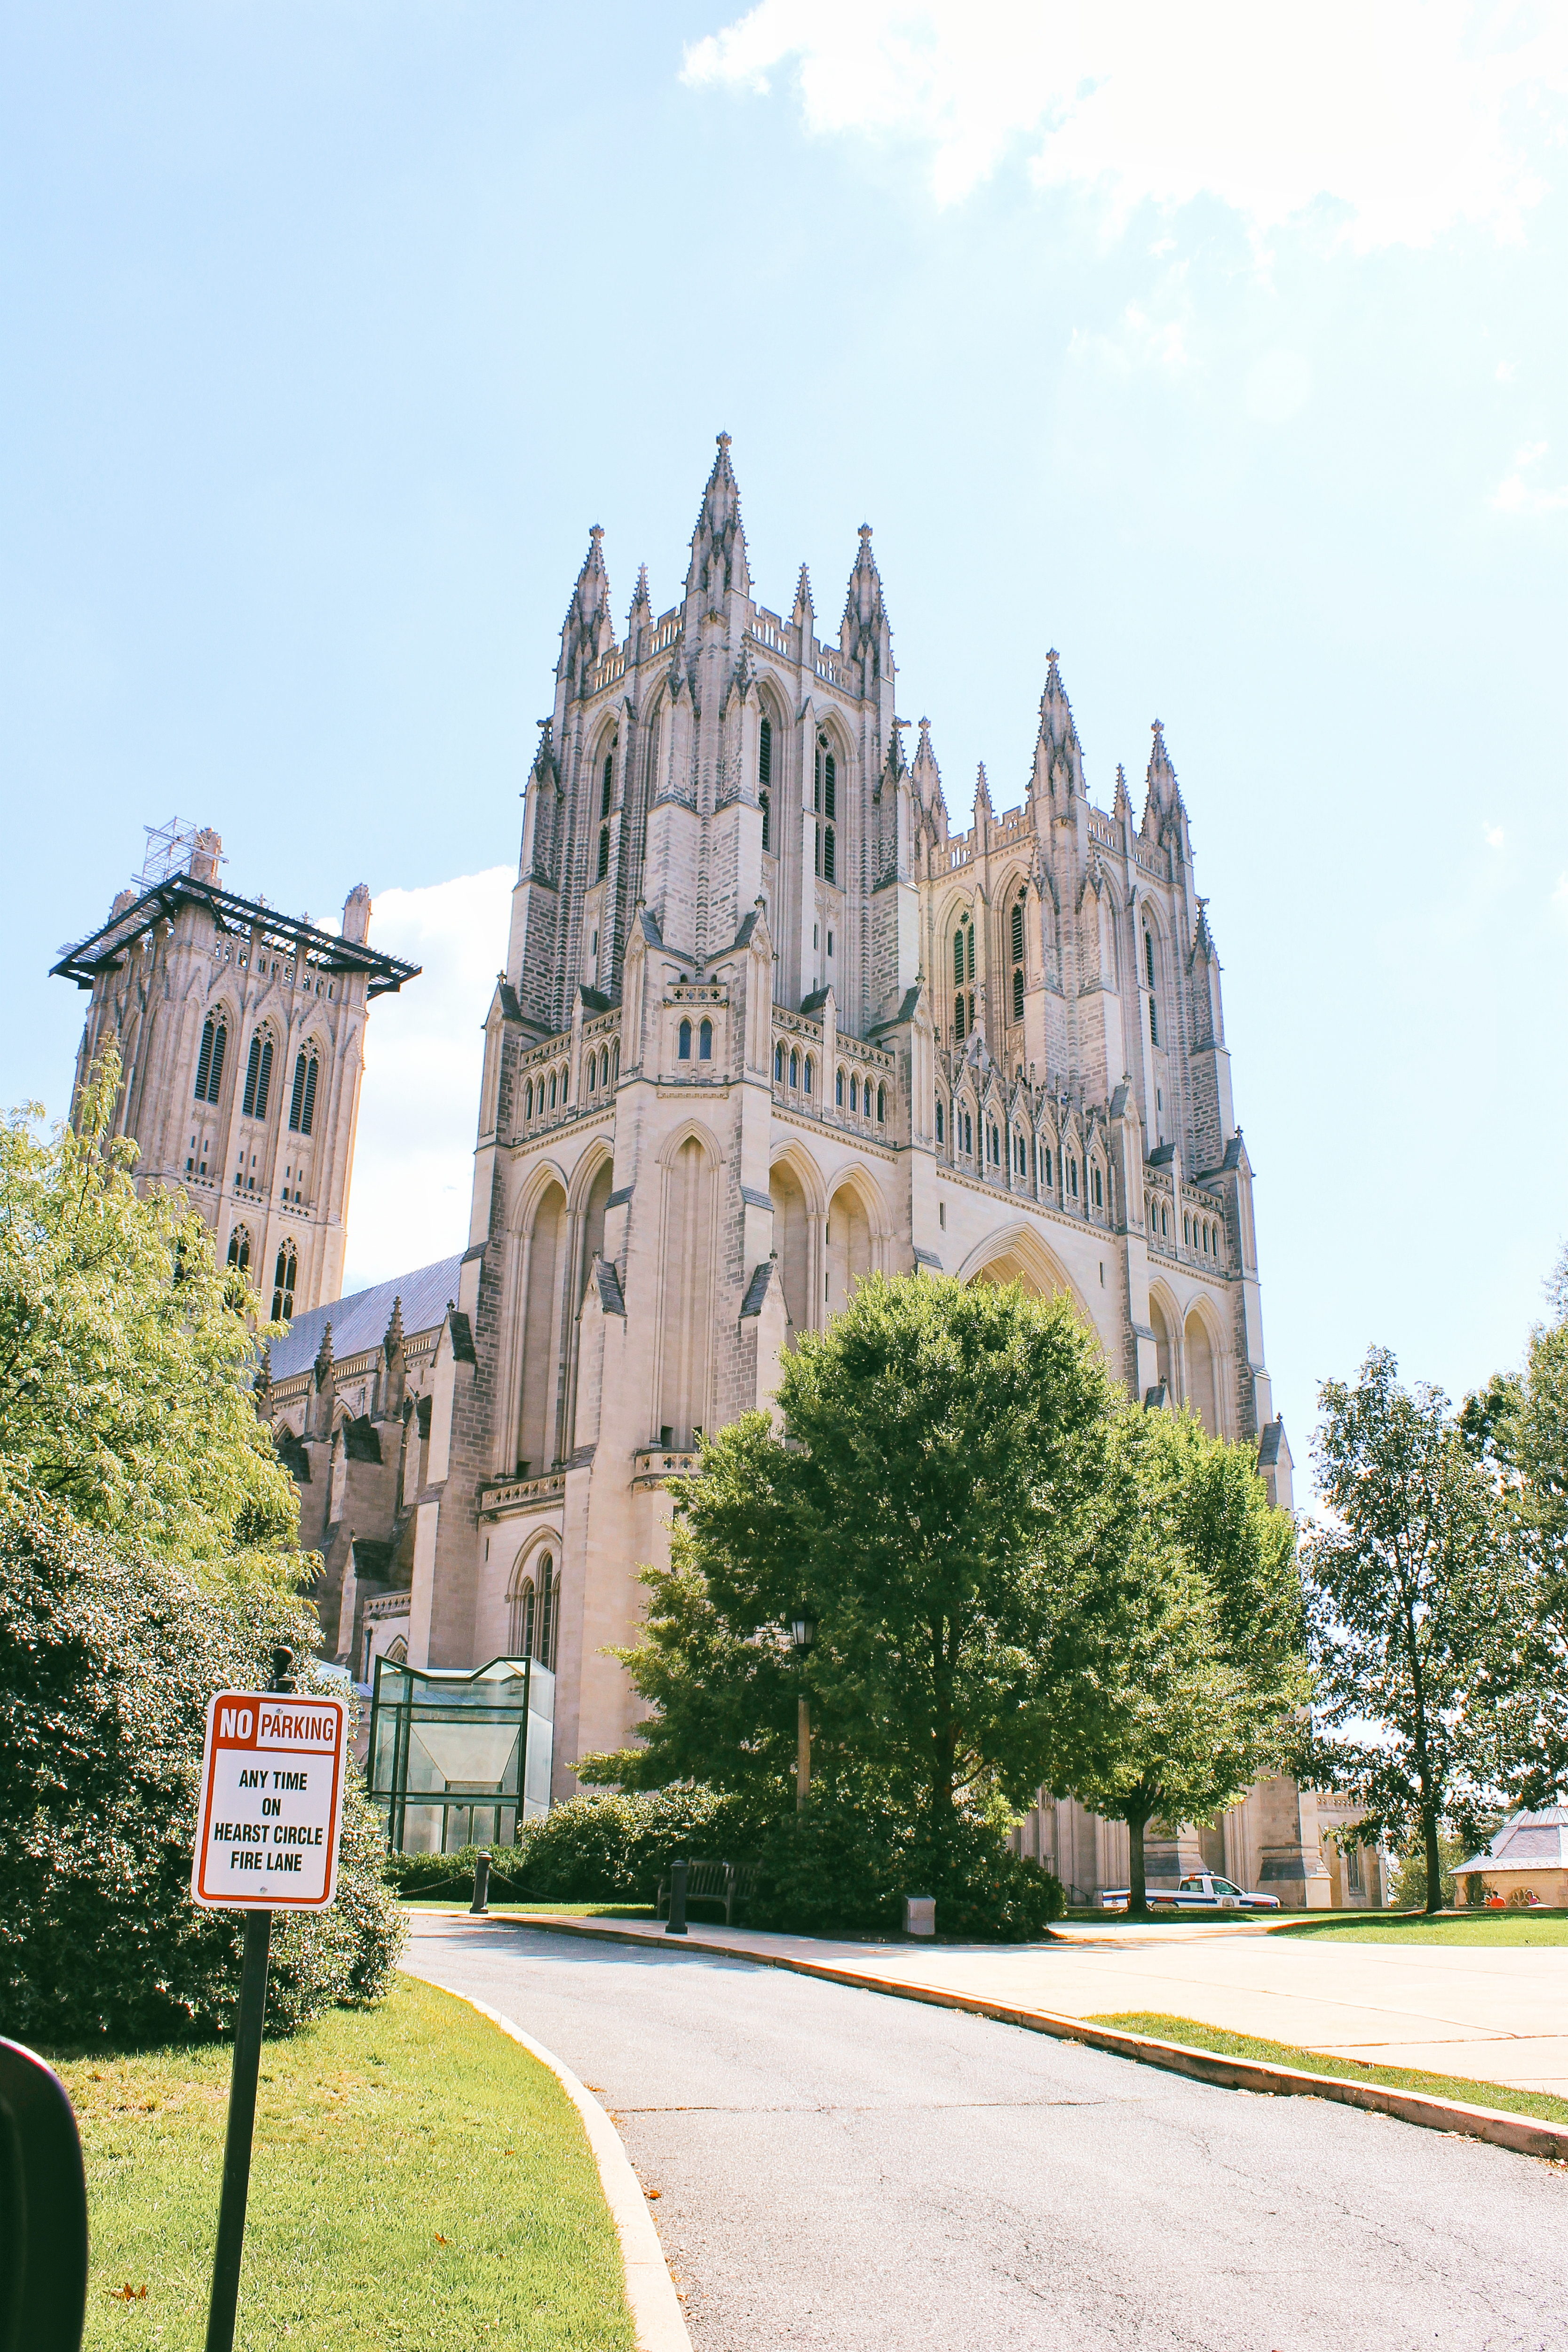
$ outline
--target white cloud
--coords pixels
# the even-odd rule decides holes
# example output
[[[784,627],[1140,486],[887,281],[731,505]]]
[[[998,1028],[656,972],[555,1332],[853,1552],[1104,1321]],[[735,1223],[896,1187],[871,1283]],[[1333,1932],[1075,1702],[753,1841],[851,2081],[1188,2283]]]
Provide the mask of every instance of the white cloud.
[[[1300,413],[1311,399],[1312,373],[1308,362],[1301,354],[1283,348],[1263,352],[1249,367],[1243,386],[1244,402],[1249,413],[1267,423],[1285,423]]]
[[[1545,441],[1525,445],[1516,451],[1510,468],[1489,501],[1494,511],[1511,515],[1538,516],[1568,507],[1568,483],[1549,488],[1531,476],[1550,447]]]
[[[1499,361],[1495,372],[1495,380],[1500,383],[1506,384],[1514,382],[1516,371],[1514,363],[1507,361]]]
[[[1488,845],[1495,848],[1500,848],[1504,845],[1506,837],[1503,828],[1488,825],[1483,828]]]
[[[1558,98],[1568,87],[1568,12],[1458,0],[1323,0],[1313,9],[1258,6],[1257,0],[1207,0],[1179,9],[1166,0],[766,0],[685,50],[686,83],[764,93],[780,68],[792,71],[810,131],[913,141],[929,151],[931,188],[941,204],[961,200],[1022,147],[1037,184],[1093,186],[1120,218],[1144,200],[1176,206],[1206,193],[1234,207],[1259,234],[1327,199],[1343,208],[1345,233],[1357,248],[1423,244],[1463,221],[1511,236],[1546,188],[1538,163],[1554,142]]]
[[[498,867],[421,888],[383,890],[375,899],[371,935],[374,945],[422,965],[422,977],[376,1002],[369,1022],[349,1230],[345,1290],[353,1290],[460,1250],[466,1245],[483,1053],[483,1024],[506,952],[512,868]]]

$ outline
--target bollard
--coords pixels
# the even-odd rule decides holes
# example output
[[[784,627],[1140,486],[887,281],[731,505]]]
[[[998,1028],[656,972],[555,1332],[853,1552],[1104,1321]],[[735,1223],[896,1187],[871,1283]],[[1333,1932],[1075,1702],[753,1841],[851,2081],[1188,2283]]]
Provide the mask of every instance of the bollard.
[[[470,1916],[485,1915],[487,1910],[488,1885],[492,1858],[488,1852],[483,1852],[476,1856],[474,1872],[474,1889],[470,1910]]]
[[[936,1900],[929,1896],[914,1895],[905,1897],[904,1930],[906,1937],[925,1938],[936,1937]]]
[[[685,1936],[687,1932],[685,1917],[688,1864],[686,1859],[677,1859],[671,1863],[671,1885],[669,1916],[666,1927],[666,1934]]]

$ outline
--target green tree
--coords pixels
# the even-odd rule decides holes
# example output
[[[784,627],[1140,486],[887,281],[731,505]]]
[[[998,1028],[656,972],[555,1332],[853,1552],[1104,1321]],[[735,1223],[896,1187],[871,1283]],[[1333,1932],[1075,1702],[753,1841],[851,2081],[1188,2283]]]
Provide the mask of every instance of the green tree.
[[[0,1490],[64,1507],[81,1524],[210,1578],[256,1572],[274,1580],[303,1564],[288,1556],[298,1534],[298,1496],[255,1409],[252,1389],[260,1302],[234,1271],[217,1266],[210,1231],[179,1192],[138,1196],[131,1175],[136,1146],[111,1134],[121,1072],[112,1049],[81,1091],[77,1124],[40,1136],[37,1107],[0,1121]]]
[[[1121,1685],[1098,1769],[1078,1777],[1072,1791],[1092,1809],[1129,1827],[1129,1916],[1147,1916],[1144,1833],[1151,1818],[1198,1822],[1236,1802],[1260,1774],[1281,1767],[1293,1743],[1295,1715],[1307,1696],[1301,1599],[1291,1520],[1270,1506],[1250,1448],[1212,1441],[1193,1416],[1138,1411],[1123,1417],[1122,1442],[1131,1453],[1140,1504],[1138,1571]]]
[[[1312,1729],[1302,1761],[1314,1777],[1354,1796],[1363,1809],[1356,1833],[1364,1842],[1385,1837],[1401,1851],[1418,1838],[1425,1853],[1427,1909],[1442,1907],[1442,1826],[1485,1806],[1496,1784],[1502,1725],[1528,1672],[1530,1580],[1513,1513],[1438,1388],[1402,1388],[1392,1353],[1373,1348],[1354,1383],[1325,1383],[1314,1453],[1324,1520],[1303,1539],[1311,1657],[1316,1673]]]
[[[765,1414],[744,1415],[704,1447],[703,1475],[680,1499],[670,1570],[643,1574],[651,1595],[643,1639],[622,1655],[653,1710],[641,1748],[582,1761],[585,1775],[647,1788],[687,1778],[747,1794],[762,1818],[792,1809],[797,1696],[810,1690],[816,1777],[917,1818],[934,1853],[952,1850],[962,1818],[1025,1803],[1041,1782],[1063,1787],[1096,1748],[1121,1675],[1121,1632],[1133,1617],[1138,1504],[1134,1477],[1114,1434],[1124,1406],[1093,1341],[1065,1300],[922,1276],[866,1280],[825,1333],[804,1335],[784,1365],[779,1400],[789,1434],[780,1440]],[[804,1670],[790,1654],[787,1624],[801,1607],[816,1619],[816,1640]]]

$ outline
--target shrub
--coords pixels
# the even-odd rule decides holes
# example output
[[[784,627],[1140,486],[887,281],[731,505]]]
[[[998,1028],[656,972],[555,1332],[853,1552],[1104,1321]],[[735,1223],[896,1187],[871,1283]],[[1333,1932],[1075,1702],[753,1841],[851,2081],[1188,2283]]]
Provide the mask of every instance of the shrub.
[[[0,2011],[5,2032],[32,2040],[173,2039],[229,2030],[237,1997],[244,1931],[240,1914],[198,1910],[188,1891],[206,1704],[223,1684],[254,1687],[266,1679],[271,1649],[281,1642],[308,1656],[315,1620],[299,1602],[259,1584],[226,1592],[200,1589],[182,1569],[115,1551],[61,1514],[47,1516],[14,1502],[0,1507]],[[402,1943],[403,1922],[383,1884],[382,1826],[351,1773],[345,1801],[337,1903],[326,1912],[276,1920],[267,2011],[272,2032],[290,2031],[331,2003],[360,2004],[382,1994]]]
[[[736,1801],[701,1785],[681,1784],[653,1791],[606,1791],[580,1794],[555,1806],[545,1818],[525,1823],[515,1847],[492,1847],[491,1888],[502,1899],[653,1904],[660,1874],[674,1854],[729,1859],[747,1858],[757,1847]],[[478,1847],[444,1854],[392,1855],[388,1872],[403,1895],[469,1895]]]
[[[896,1933],[902,1927],[904,1897],[924,1894],[935,1897],[939,1934],[1023,1941],[1040,1936],[1065,1910],[1065,1893],[1055,1877],[1011,1853],[1002,1823],[959,1814],[939,1849],[917,1823],[874,1798],[822,1784],[814,1786],[805,1809],[774,1823],[763,1842],[758,1888],[746,1911],[747,1924],[799,1932]]]

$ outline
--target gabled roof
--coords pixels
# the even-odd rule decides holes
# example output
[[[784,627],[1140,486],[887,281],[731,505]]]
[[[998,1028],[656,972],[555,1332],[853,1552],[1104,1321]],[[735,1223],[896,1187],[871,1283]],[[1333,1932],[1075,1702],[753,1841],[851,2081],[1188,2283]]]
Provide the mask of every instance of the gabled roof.
[[[391,1318],[394,1299],[401,1299],[402,1327],[407,1337],[436,1328],[444,1319],[448,1302],[457,1297],[462,1253],[406,1273],[354,1295],[319,1306],[293,1318],[286,1337],[272,1345],[267,1363],[274,1385],[312,1367],[329,1323],[333,1360],[338,1363],[379,1346]]]
[[[1458,1866],[1454,1875],[1476,1874],[1487,1870],[1568,1869],[1568,1806],[1555,1806],[1537,1811],[1521,1811],[1506,1819],[1495,1833],[1488,1850]]]

